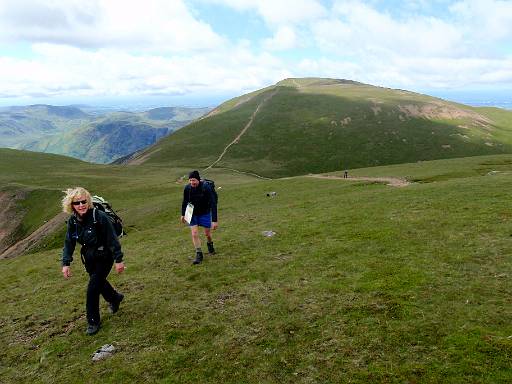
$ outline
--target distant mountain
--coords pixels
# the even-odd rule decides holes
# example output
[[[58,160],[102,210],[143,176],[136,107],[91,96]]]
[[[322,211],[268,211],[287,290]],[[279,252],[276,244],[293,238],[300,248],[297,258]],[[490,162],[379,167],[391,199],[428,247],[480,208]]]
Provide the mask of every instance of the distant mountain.
[[[90,162],[107,163],[152,144],[162,137],[167,135],[173,129],[166,127],[155,127],[148,124],[123,120],[113,120],[96,123],[92,123],[84,127],[60,135],[56,135],[24,146],[34,151],[67,155]]]
[[[304,78],[284,80],[272,86],[230,100],[213,110],[207,115],[154,145],[127,158],[126,162],[166,163],[176,167],[194,165],[198,168],[212,165],[237,169],[273,177],[325,172],[334,170],[437,159],[491,154],[512,153],[512,112],[495,108],[477,108],[403,90],[383,88],[348,80],[336,79]]]
[[[188,122],[197,118],[198,117],[198,113],[197,109],[193,108],[169,107],[161,107],[157,108],[151,109],[146,112],[142,113],[145,118],[156,121],[161,120],[184,121]],[[211,109],[201,108],[200,111],[203,115]]]
[[[29,106],[17,106],[0,108],[0,146],[14,148],[28,141],[34,141],[45,136],[54,134],[76,128],[90,121],[92,117],[75,107],[67,107],[44,105],[31,105]]]
[[[106,163],[153,144],[159,139],[171,133],[207,113],[211,109],[202,108],[162,107],[139,113],[127,112],[107,112],[101,113],[93,109],[81,108],[74,106],[31,105],[29,106],[0,108],[0,146],[66,155],[92,162]]]
[[[42,118],[53,116],[69,119],[87,118],[88,114],[84,113],[82,110],[77,107],[73,106],[56,106],[40,104],[24,106],[18,106],[6,107],[0,108],[0,113],[9,112],[13,114],[19,114],[36,116]]]

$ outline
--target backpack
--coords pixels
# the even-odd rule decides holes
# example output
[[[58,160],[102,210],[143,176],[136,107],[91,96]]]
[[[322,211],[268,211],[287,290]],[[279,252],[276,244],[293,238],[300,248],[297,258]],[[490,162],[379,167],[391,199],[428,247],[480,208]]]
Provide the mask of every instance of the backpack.
[[[119,238],[127,234],[123,229],[122,220],[114,211],[110,203],[100,196],[95,195],[92,196],[92,200],[94,208],[98,209],[106,213],[113,226],[116,236]],[[95,211],[93,211],[93,220],[96,225]]]
[[[215,183],[213,180],[207,179],[202,179],[203,184],[205,184],[209,186],[213,193],[216,205],[218,202],[218,196],[217,192],[215,188]]]

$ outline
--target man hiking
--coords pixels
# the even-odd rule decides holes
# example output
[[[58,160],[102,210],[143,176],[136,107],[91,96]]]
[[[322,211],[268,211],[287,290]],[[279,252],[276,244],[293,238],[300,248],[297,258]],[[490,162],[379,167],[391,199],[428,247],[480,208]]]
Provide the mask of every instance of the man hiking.
[[[207,246],[209,254],[215,254],[211,232],[211,230],[215,230],[218,226],[217,211],[217,203],[214,192],[208,183],[201,180],[198,170],[195,170],[189,173],[189,182],[184,189],[181,216],[181,222],[186,223],[185,216],[187,210],[192,210],[192,215],[189,224],[191,231],[192,241],[196,251],[196,256],[193,262],[194,265],[202,263],[203,258],[203,253],[201,247],[201,241],[199,237],[199,226],[203,227],[207,242]]]

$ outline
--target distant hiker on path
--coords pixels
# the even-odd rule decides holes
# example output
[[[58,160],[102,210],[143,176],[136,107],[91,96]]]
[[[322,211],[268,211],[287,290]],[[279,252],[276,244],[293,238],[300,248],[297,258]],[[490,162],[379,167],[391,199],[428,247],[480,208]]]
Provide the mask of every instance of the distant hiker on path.
[[[344,173],[343,178],[348,178],[348,170],[345,170]]]
[[[189,173],[189,184],[185,186],[183,196],[181,215],[181,222],[186,223],[186,216],[187,210],[192,210],[192,215],[189,224],[191,231],[192,241],[195,248],[196,254],[193,264],[200,264],[203,259],[203,253],[201,247],[201,241],[199,237],[199,226],[204,227],[204,231],[207,241],[207,245],[209,254],[215,254],[212,237],[211,230],[215,230],[218,226],[217,211],[217,200],[213,191],[209,184],[201,180],[199,172],[196,170]]]
[[[62,271],[64,278],[68,279],[71,275],[70,263],[74,260],[72,256],[77,242],[82,245],[80,252],[82,262],[89,276],[86,299],[86,309],[88,325],[86,335],[94,335],[99,331],[100,325],[99,298],[101,294],[108,303],[112,314],[117,312],[124,295],[116,291],[106,279],[109,274],[114,263],[116,272],[120,273],[124,271],[123,254],[112,224],[106,214],[100,210],[93,207],[92,198],[89,192],[85,188],[78,187],[65,190],[65,195],[62,201],[63,211],[71,215],[67,223],[67,230],[64,245],[62,260]]]

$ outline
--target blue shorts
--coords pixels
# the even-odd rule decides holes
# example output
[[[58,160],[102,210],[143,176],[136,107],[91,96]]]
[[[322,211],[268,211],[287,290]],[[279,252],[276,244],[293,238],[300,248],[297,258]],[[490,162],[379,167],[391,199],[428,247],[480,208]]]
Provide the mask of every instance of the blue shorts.
[[[211,228],[211,222],[212,224],[211,217],[211,213],[206,213],[208,214],[198,215],[193,215],[190,223],[189,226],[197,226],[195,225],[201,226],[207,228]]]

